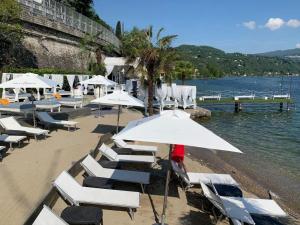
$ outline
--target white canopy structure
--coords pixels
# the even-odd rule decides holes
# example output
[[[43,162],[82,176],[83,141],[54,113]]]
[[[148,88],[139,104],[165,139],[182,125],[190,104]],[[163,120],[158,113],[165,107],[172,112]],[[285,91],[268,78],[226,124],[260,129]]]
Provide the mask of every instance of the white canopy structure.
[[[129,140],[136,141],[152,142],[170,144],[170,153],[172,144],[180,144],[184,145],[216,150],[220,150],[238,153],[242,153],[241,151],[229,143],[206,128],[191,119],[190,118],[190,114],[180,110],[166,110],[168,111],[163,111],[158,115],[153,116],[130,122],[128,124],[121,132],[113,136],[113,139]],[[165,192],[164,206],[161,220],[161,224],[164,224],[167,204],[168,188],[170,176],[170,165],[167,174]]]
[[[1,84],[0,83],[0,88],[3,88],[3,91],[4,95],[5,95],[5,89],[10,88],[15,90],[15,100],[18,100],[18,95],[20,91],[21,88],[25,89],[28,88],[34,88],[38,90],[41,88],[44,89],[49,88],[53,88],[55,92],[58,84],[56,82],[36,74],[30,73],[26,73],[19,77]],[[40,99],[39,90],[38,93],[38,100]],[[2,97],[6,97],[4,96],[2,96]]]
[[[121,106],[129,106],[144,107],[144,103],[138,99],[130,95],[126,92],[121,90],[117,90],[110,94],[109,94],[91,101],[93,103],[95,103],[103,105],[117,105],[118,107],[118,113],[117,128],[117,132],[118,134],[119,120],[120,116],[120,112]]]
[[[100,75],[97,75],[93,77],[93,78],[85,80],[80,82],[81,85],[84,85],[85,93],[86,95],[87,93],[87,86],[90,85],[98,85],[105,86],[105,94],[107,94],[107,86],[114,86],[118,84],[110,80],[105,77]],[[101,97],[100,90],[98,90],[98,94],[97,97]]]

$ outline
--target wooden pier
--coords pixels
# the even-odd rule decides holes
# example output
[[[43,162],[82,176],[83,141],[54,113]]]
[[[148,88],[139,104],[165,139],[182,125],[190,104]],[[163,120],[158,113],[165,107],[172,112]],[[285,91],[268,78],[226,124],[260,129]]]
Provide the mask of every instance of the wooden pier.
[[[274,99],[270,98],[266,99],[264,98],[244,99],[235,100],[232,96],[231,98],[211,99],[199,100],[198,98],[197,102],[199,106],[208,105],[233,105],[235,110],[233,111],[238,112],[242,111],[242,105],[245,104],[251,104],[255,105],[264,104],[278,104],[280,109],[278,110],[283,111],[285,105],[287,110],[290,110],[291,105],[295,104],[294,103],[293,99],[289,98],[281,99]]]

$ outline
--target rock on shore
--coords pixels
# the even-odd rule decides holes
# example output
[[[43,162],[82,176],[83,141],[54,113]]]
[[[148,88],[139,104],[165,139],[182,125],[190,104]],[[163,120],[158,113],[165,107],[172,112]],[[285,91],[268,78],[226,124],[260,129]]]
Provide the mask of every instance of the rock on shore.
[[[206,117],[211,117],[211,111],[207,109],[200,107],[195,108],[197,109],[186,109],[185,111],[191,114],[191,118],[194,119],[196,119]]]

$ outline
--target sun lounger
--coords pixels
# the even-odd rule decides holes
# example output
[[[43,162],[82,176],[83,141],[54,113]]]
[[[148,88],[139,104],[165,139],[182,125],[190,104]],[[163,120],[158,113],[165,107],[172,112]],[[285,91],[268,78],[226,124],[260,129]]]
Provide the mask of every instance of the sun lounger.
[[[78,107],[82,108],[83,106],[83,100],[82,98],[66,97],[67,98],[62,98],[57,101],[63,106],[75,107],[73,108],[76,109]]]
[[[54,213],[50,208],[45,205],[44,204],[43,208],[35,220],[32,225],[69,225],[65,221]]]
[[[0,161],[2,161],[3,157],[3,150],[5,150],[5,146],[0,146]]]
[[[81,164],[84,169],[90,176],[94,176],[98,177],[107,178],[124,182],[135,183],[141,184],[142,188],[143,191],[144,189],[143,185],[146,185],[150,183],[150,173],[146,172],[134,171],[115,169],[113,169],[103,168],[92,156],[88,155],[81,163]]]
[[[106,145],[104,144],[102,144],[102,145],[99,149],[100,152],[107,158],[111,161],[125,162],[142,163],[150,163],[150,164],[155,162],[155,157],[153,156],[135,155],[120,155],[118,154],[112,149]]]
[[[238,221],[243,222],[250,224],[256,224],[250,214],[260,215],[264,215],[272,217],[283,217],[287,216],[287,215],[274,200],[268,199],[241,198],[237,197],[226,197],[220,196],[216,193],[210,190],[208,186],[202,182],[200,182],[201,187],[204,195],[214,206],[220,210],[222,214],[233,220],[234,224],[239,224]]]
[[[32,135],[34,135],[35,139],[40,135],[44,135],[46,138],[46,136],[49,132],[48,130],[44,130],[39,128],[33,128],[22,126],[20,125],[14,117],[6,117],[8,118],[4,118],[0,119],[0,123],[1,125],[6,131],[11,132],[24,133]]]
[[[61,104],[54,99],[50,99],[48,100],[35,101],[34,103],[35,105],[37,110],[41,109],[42,110],[50,110],[52,112],[55,110],[53,109],[57,109],[58,112],[60,112],[60,110]]]
[[[14,147],[12,145],[12,144],[17,143],[19,143],[28,137],[24,136],[18,136],[3,134],[1,135],[0,136],[0,142],[5,142],[10,144],[10,148]]]
[[[95,188],[90,188],[81,186],[72,176],[65,171],[63,171],[56,179],[53,184],[57,189],[66,201],[67,200],[70,204],[75,205],[84,204],[105,206],[126,208],[129,209],[130,215],[133,216],[133,210],[139,207],[139,193],[137,192],[124,191],[103,189]]]
[[[71,129],[69,128],[74,128],[76,131],[76,126],[78,123],[79,122],[72,121],[60,120],[56,120],[52,117],[46,112],[37,112],[37,116],[42,123],[48,126],[53,125],[59,126],[63,126],[68,128],[69,131]]]
[[[228,174],[203,173],[187,173],[177,165],[177,163],[173,161],[171,161],[173,171],[179,180],[183,189],[186,190],[195,185],[199,185],[200,181],[210,186],[211,186],[212,183],[220,194],[221,193],[223,196],[227,196],[242,197],[243,195],[238,183]]]
[[[61,217],[57,216],[48,206],[44,205],[38,216],[36,218],[32,225],[57,225],[80,224],[86,224],[103,225],[103,214],[102,210],[96,207],[86,206],[71,206],[64,209],[61,214]]]
[[[114,141],[117,146],[121,148],[128,148],[132,150],[133,151],[149,152],[154,153],[158,151],[158,148],[155,146],[139,145],[137,145],[129,144],[124,141],[119,139],[115,139]]]
[[[176,175],[180,177],[182,179],[190,186],[197,184],[199,184],[200,181],[206,184],[212,183],[215,184],[223,184],[235,186],[239,186],[239,184],[233,179],[231,175],[227,174],[206,173],[200,173],[190,172],[186,173],[179,167],[177,163],[172,160],[171,162],[173,171],[174,171]]]
[[[2,112],[7,113],[22,113],[26,114],[30,112],[34,109],[34,105],[31,105],[33,104],[26,102],[28,103],[20,103],[16,102],[18,103],[11,103],[7,105],[0,105],[0,118]]]

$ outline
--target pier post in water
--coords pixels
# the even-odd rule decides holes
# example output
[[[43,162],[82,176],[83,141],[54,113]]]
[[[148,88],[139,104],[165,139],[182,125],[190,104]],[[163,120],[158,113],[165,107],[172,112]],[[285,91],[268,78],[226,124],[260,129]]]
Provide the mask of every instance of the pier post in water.
[[[280,105],[280,111],[283,111],[283,102],[281,102]]]
[[[235,102],[235,112],[237,113],[241,111],[242,111],[241,103],[239,102]]]

